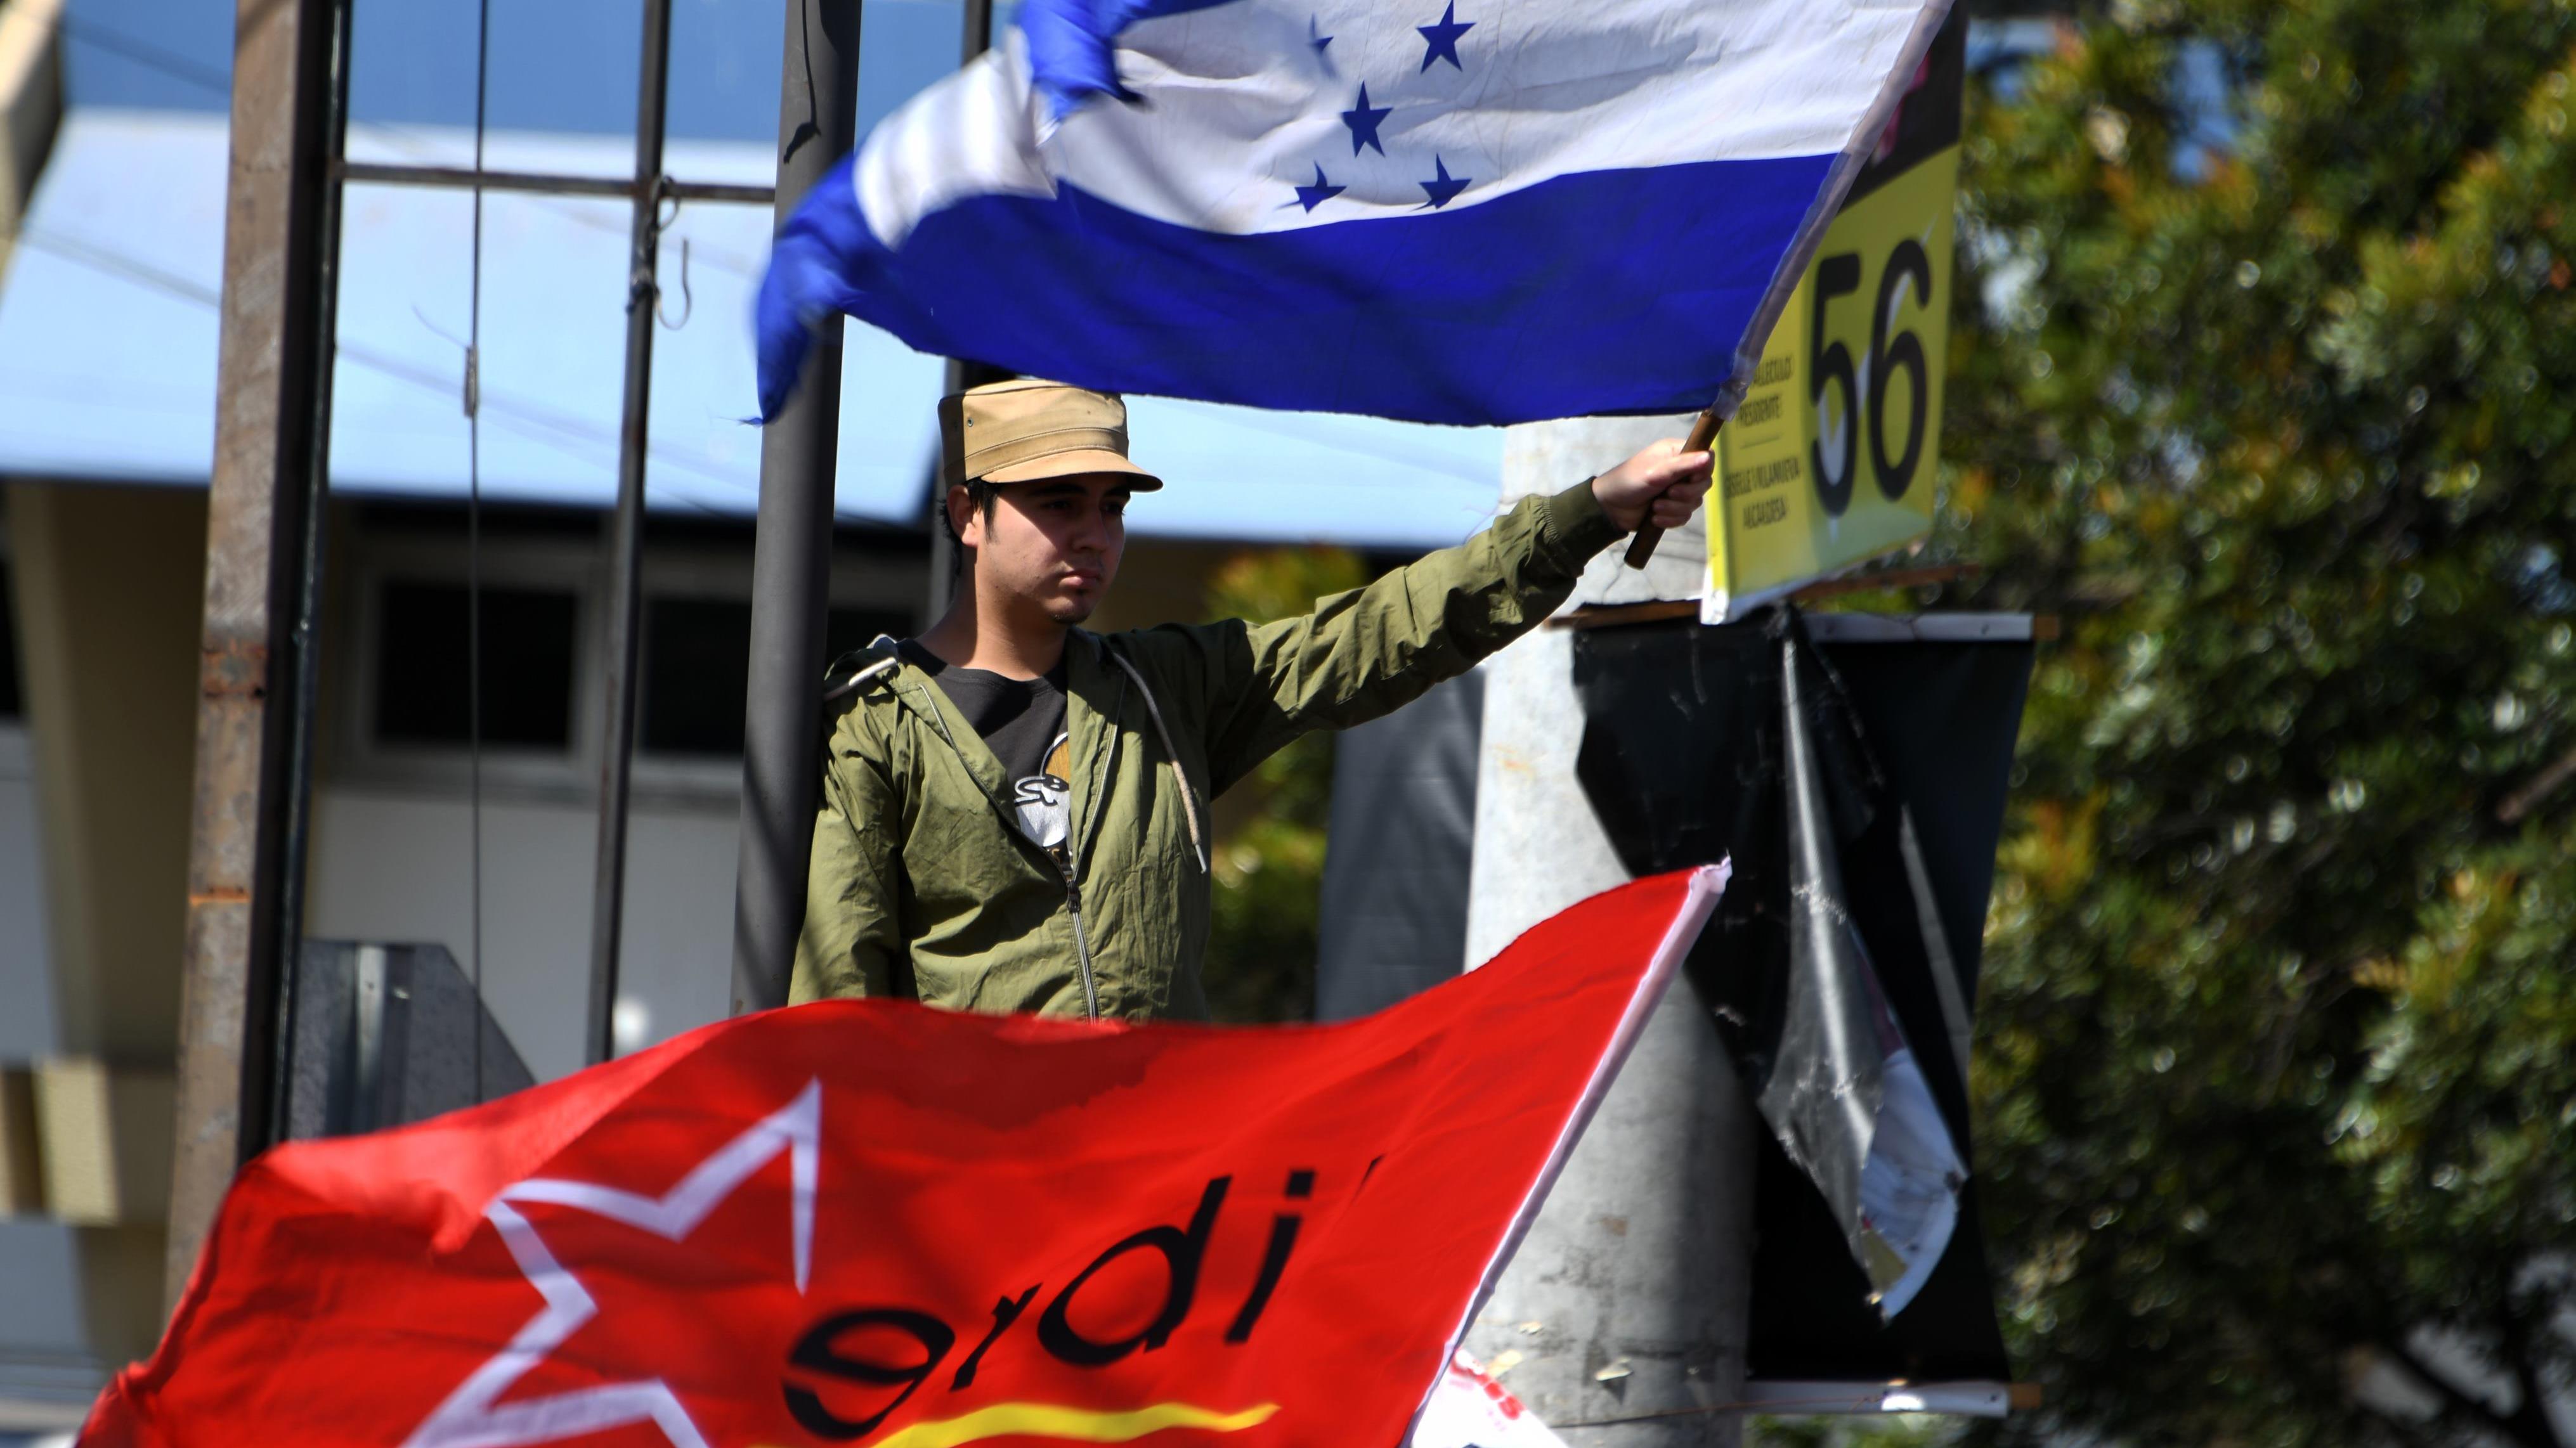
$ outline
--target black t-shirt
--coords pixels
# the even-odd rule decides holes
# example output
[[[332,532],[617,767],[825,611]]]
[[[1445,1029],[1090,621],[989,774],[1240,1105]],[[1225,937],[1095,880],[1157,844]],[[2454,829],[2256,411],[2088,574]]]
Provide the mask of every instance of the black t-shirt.
[[[948,665],[915,640],[904,640],[898,645],[905,659],[931,676],[1001,764],[1010,786],[1016,821],[1024,834],[1042,847],[1054,848],[1066,840],[1069,809],[1069,765],[1063,661],[1040,679],[1018,680],[994,672]]]

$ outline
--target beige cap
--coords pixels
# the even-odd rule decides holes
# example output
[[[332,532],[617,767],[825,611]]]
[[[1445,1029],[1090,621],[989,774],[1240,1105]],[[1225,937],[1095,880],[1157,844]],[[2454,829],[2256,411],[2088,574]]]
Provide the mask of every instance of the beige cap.
[[[998,485],[1105,472],[1128,475],[1135,491],[1160,489],[1162,481],[1127,458],[1126,410],[1120,397],[1038,379],[1019,379],[980,386],[941,399],[942,484],[955,485],[979,478]]]

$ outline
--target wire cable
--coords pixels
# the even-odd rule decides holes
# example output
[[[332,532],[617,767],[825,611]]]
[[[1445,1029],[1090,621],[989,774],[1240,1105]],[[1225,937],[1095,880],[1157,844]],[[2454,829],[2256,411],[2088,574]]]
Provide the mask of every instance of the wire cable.
[[[464,405],[468,426],[467,569],[467,612],[470,904],[470,982],[474,1000],[471,1049],[475,1104],[486,1100],[484,1048],[487,1009],[483,983],[482,716],[482,671],[479,443],[479,353],[484,191],[479,178],[484,170],[487,121],[490,0],[479,0],[473,165],[478,179],[472,188],[468,340],[465,360]]]
[[[114,27],[101,25],[86,17],[64,15],[57,20],[63,36],[77,43],[89,45],[119,58],[206,91],[215,96],[228,98],[231,90],[230,70],[221,66],[203,64]]]

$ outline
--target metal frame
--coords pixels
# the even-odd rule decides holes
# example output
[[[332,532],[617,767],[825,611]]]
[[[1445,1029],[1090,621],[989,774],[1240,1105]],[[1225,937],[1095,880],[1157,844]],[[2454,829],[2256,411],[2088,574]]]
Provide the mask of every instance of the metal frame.
[[[923,615],[925,626],[943,616],[952,598],[957,570],[956,542],[944,516],[947,488],[935,464],[928,477],[923,521],[929,536],[930,557]],[[970,64],[991,48],[992,0],[963,0],[961,12],[960,68]],[[944,372],[944,391],[953,394],[987,382],[1005,380],[1008,374],[964,358],[950,358]]]
[[[1938,612],[1909,615],[1890,615],[1840,612],[1812,612],[1801,615],[1810,638],[1820,643],[1988,642],[2001,643],[2031,642],[2038,634],[2033,614],[2019,613]]]
[[[327,168],[334,188],[359,183],[629,199],[632,205],[627,340],[620,438],[618,499],[613,517],[605,649],[608,684],[598,724],[603,736],[595,758],[600,773],[586,1058],[596,1064],[613,1054],[612,1014],[618,986],[628,822],[634,781],[634,737],[637,717],[642,563],[653,334],[659,302],[658,246],[666,200],[777,205],[777,187],[677,180],[664,171],[671,0],[645,0],[638,86],[635,171],[631,179],[347,161],[335,144]]]
[[[2039,1406],[2037,1391],[2028,1385],[1985,1381],[1926,1383],[1888,1383],[1750,1380],[1744,1383],[1741,1398],[1747,1411],[1774,1416],[1816,1416],[1908,1414],[1919,1413],[1998,1419]]]
[[[299,944],[321,639],[319,630],[342,192],[350,181],[629,197],[635,207],[611,645],[619,653],[604,770],[589,1054],[605,1058],[615,981],[634,694],[633,650],[660,209],[667,198],[753,203],[797,196],[853,143],[858,7],[831,0],[790,0],[779,189],[678,182],[662,173],[670,0],[647,0],[638,93],[637,162],[632,181],[348,162],[345,155],[353,0],[237,0],[217,457],[209,492],[209,541],[181,1032],[176,1160],[165,1283],[175,1302],[222,1195],[239,1165],[283,1134],[286,1050],[294,1039],[292,962]],[[782,454],[783,473],[822,504],[779,521],[815,559],[808,603],[820,600],[837,395],[806,409],[825,418],[821,446]],[[838,366],[812,368],[837,391]]]
[[[645,0],[637,127],[625,368],[620,443],[618,500],[612,525],[610,604],[607,647],[608,695],[601,754],[601,795],[595,861],[586,1060],[595,1065],[613,1056],[613,1011],[617,995],[634,731],[639,710],[638,669],[640,639],[641,571],[653,334],[659,305],[658,258],[671,0]]]
[[[527,193],[635,199],[649,193],[677,200],[769,205],[774,203],[775,187],[757,185],[684,181],[666,176],[658,178],[658,186],[649,186],[632,179],[486,170],[478,172],[470,168],[398,165],[342,161],[335,163],[332,175],[342,183],[410,185],[435,188],[474,189]]]

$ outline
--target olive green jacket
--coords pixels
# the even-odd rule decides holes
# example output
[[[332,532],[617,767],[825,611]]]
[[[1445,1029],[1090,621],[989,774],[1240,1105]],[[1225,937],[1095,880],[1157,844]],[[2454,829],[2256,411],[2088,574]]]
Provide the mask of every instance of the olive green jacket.
[[[1065,655],[1072,828],[1061,855],[1042,850],[1014,828],[1004,768],[931,678],[883,647],[835,663],[824,781],[791,1000],[894,994],[956,1009],[1131,1019],[1207,1016],[1199,968],[1209,931],[1206,803],[1303,732],[1354,725],[1390,712],[1517,638],[1562,603],[1586,563],[1619,536],[1586,485],[1519,504],[1477,537],[1319,603],[1312,614],[1257,626],[1239,621],[1071,636]]]

